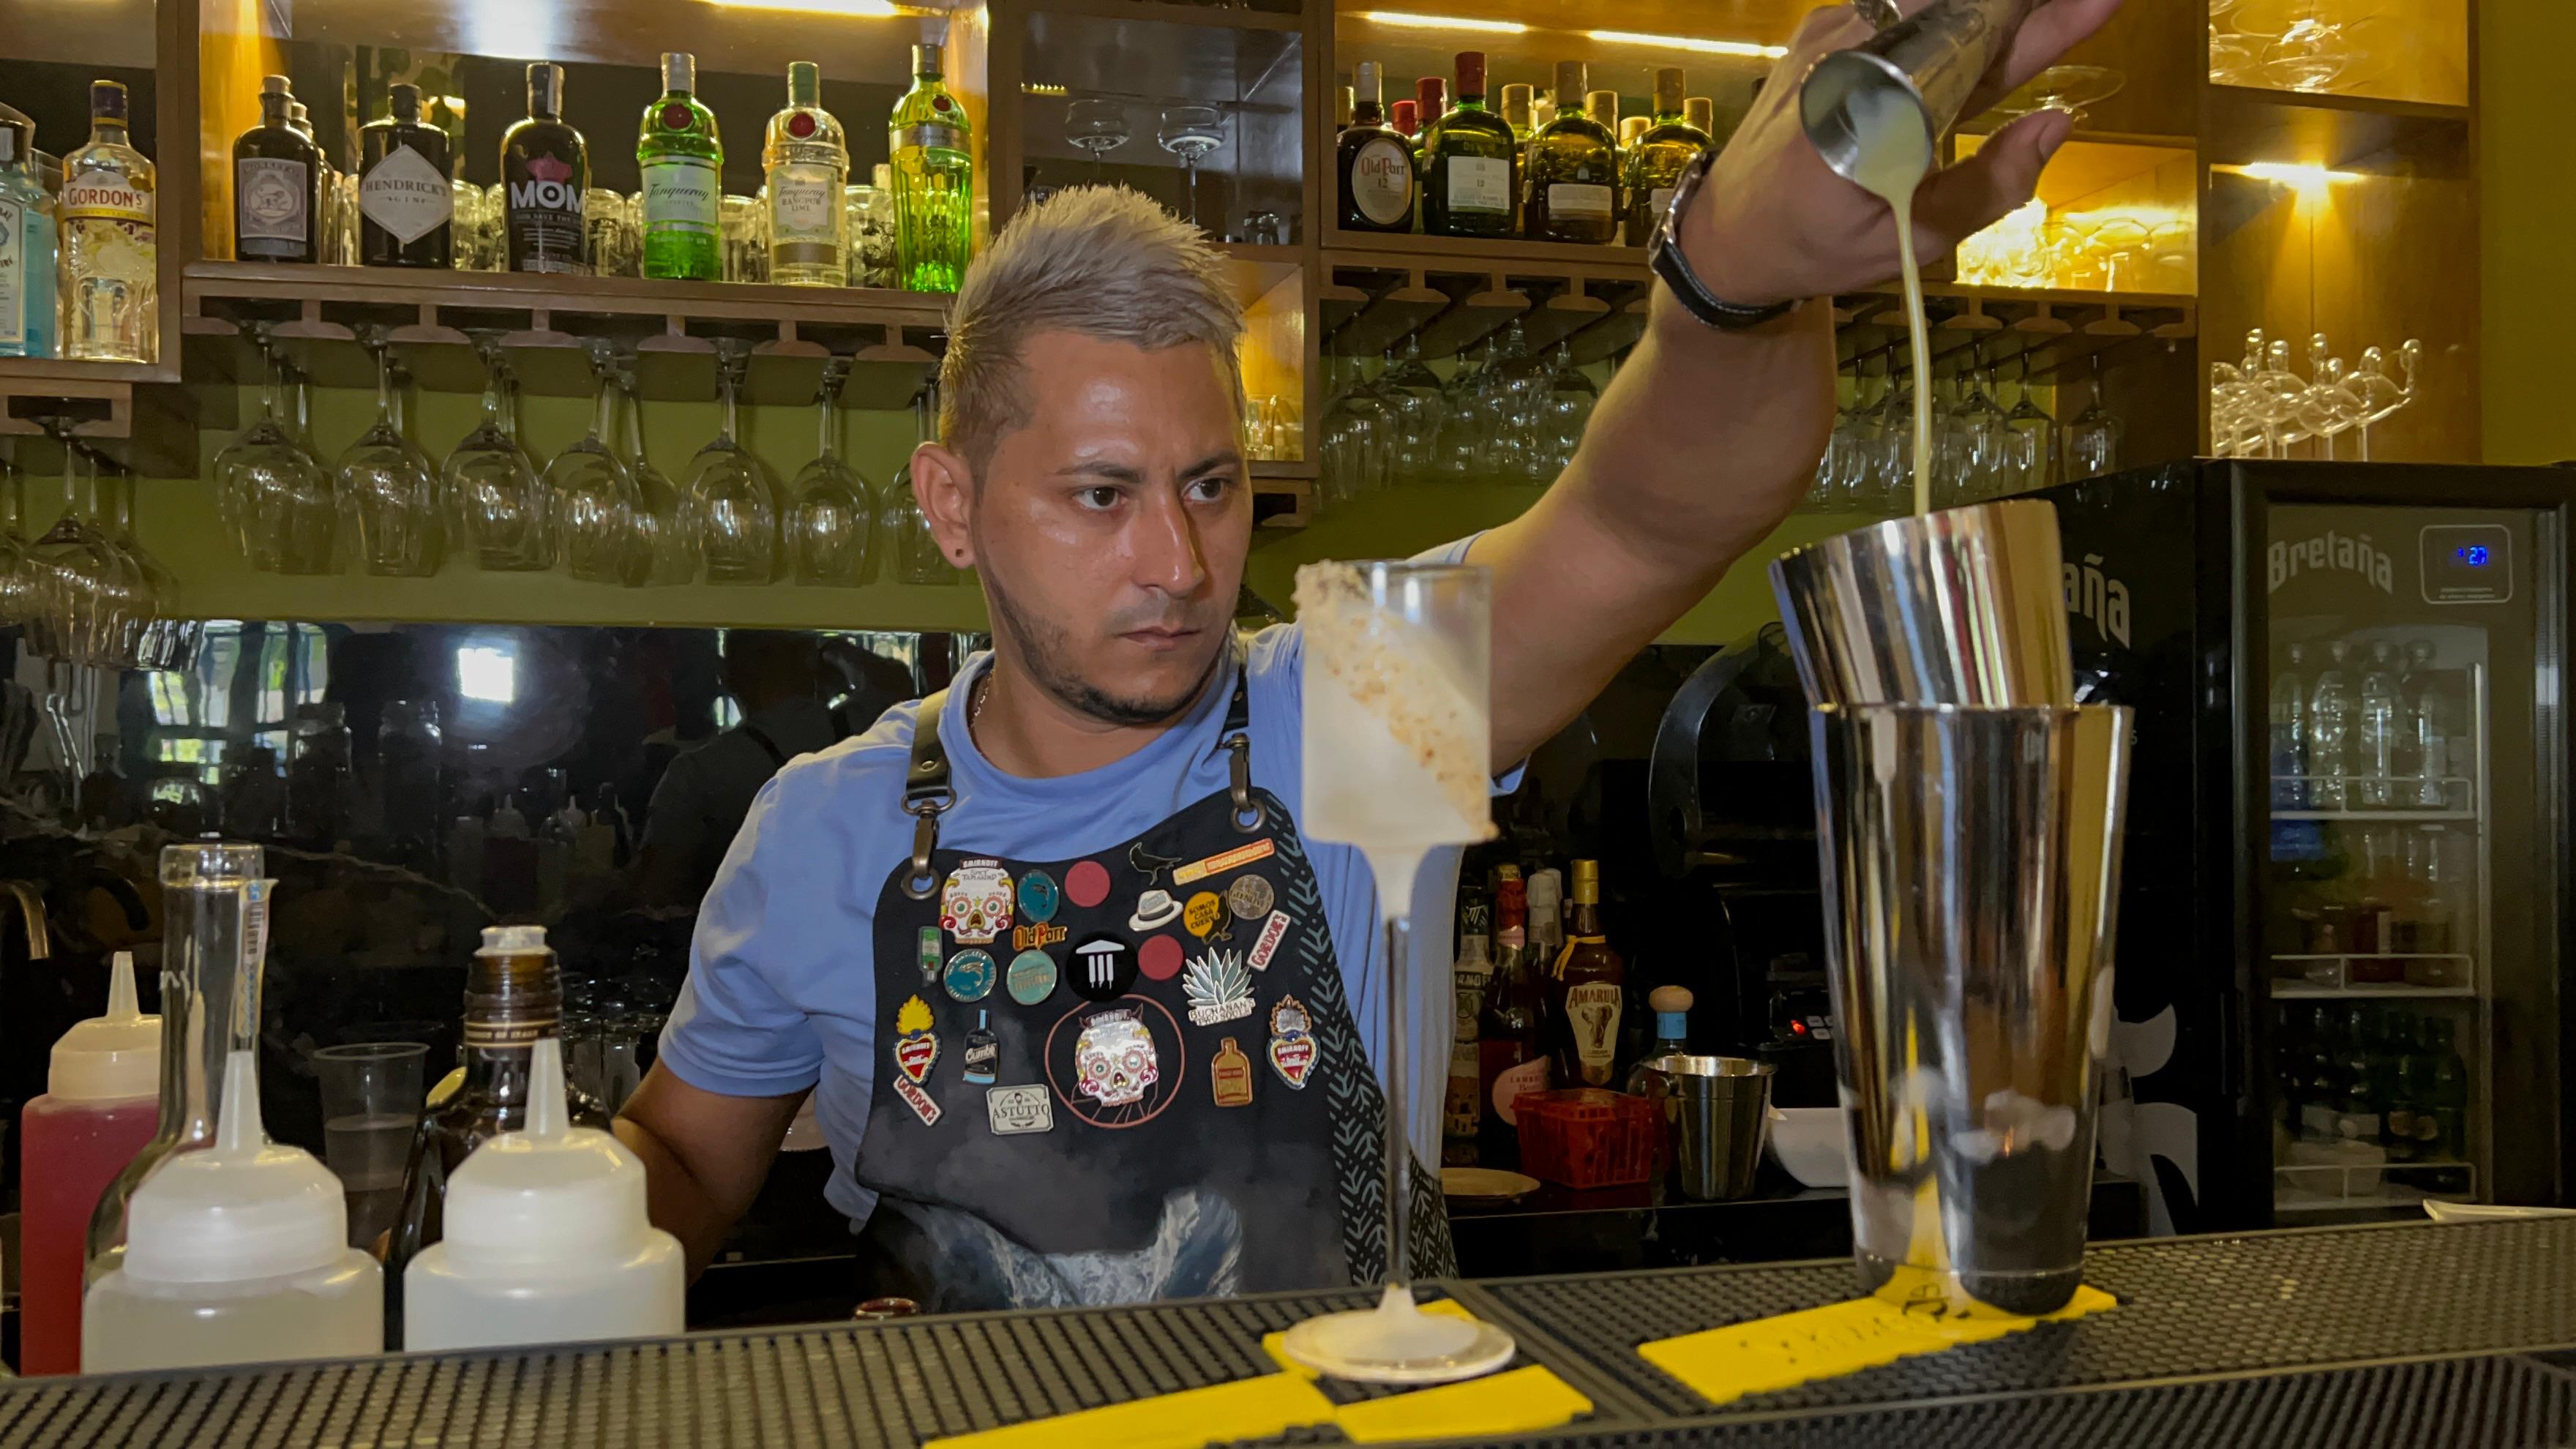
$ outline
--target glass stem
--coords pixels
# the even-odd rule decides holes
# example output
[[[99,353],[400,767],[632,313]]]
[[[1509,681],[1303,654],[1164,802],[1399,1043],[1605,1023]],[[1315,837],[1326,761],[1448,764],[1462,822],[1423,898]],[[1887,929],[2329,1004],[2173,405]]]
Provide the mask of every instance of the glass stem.
[[[380,343],[374,348],[377,374],[379,408],[378,425],[390,428],[395,427],[390,349],[387,345]]]
[[[1409,1287],[1410,1166],[1407,1077],[1410,1068],[1409,1015],[1409,914],[1395,914],[1386,923],[1389,992],[1387,1013],[1388,1047],[1386,1055],[1385,1196],[1386,1237],[1385,1280],[1390,1287]]]
[[[496,431],[505,431],[502,421],[502,384],[497,349],[483,349],[481,355],[486,379],[482,399],[484,425]]]
[[[620,391],[624,396],[623,438],[629,466],[641,469],[645,464],[644,448],[640,420],[640,396],[631,380],[621,373],[620,378]]]
[[[729,446],[737,441],[737,383],[731,357],[719,356],[719,371],[721,406],[721,438]]]
[[[819,438],[818,457],[828,459],[836,456],[836,434],[838,387],[828,380],[819,398]]]
[[[594,401],[594,417],[590,437],[604,449],[608,447],[608,440],[612,435],[614,395],[611,372],[604,366],[597,369],[597,388]]]

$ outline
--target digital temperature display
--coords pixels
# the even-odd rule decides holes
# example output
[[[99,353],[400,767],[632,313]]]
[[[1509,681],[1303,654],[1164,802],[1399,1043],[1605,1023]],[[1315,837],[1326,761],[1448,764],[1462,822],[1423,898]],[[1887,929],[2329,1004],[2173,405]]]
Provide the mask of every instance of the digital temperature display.
[[[2426,603],[2452,605],[2494,604],[2508,601],[2513,596],[2512,533],[2506,525],[2491,523],[2430,524],[2421,530],[2422,589]]]

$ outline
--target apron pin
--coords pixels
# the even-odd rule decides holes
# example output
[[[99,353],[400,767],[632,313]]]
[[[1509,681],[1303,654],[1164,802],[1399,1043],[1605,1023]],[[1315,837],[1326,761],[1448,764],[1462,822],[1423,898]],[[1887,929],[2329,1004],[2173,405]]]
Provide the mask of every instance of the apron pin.
[[[1221,1108],[1248,1106],[1254,1100],[1250,1061],[1238,1047],[1235,1038],[1225,1037],[1211,1062],[1211,1078],[1215,1105]]]
[[[1141,840],[1131,845],[1129,852],[1129,862],[1132,868],[1143,874],[1147,885],[1151,886],[1167,871],[1180,864],[1181,857],[1168,857],[1155,854],[1145,849]]]
[[[947,963],[944,975],[945,990],[955,1000],[969,1003],[981,1000],[989,995],[998,972],[996,963],[991,953],[979,948],[972,948],[955,953]]]
[[[1059,970],[1054,960],[1044,950],[1028,949],[1020,952],[1011,962],[1006,975],[1006,984],[1009,995],[1017,1003],[1026,1006],[1038,1005],[1051,996],[1058,982]]]
[[[942,892],[941,925],[960,945],[987,946],[1009,927],[1012,913],[1013,882],[995,859],[977,859],[961,862],[946,879]]]
[[[1151,931],[1170,924],[1183,916],[1184,907],[1167,892],[1160,889],[1148,889],[1140,897],[1128,924],[1130,929],[1140,932]]]

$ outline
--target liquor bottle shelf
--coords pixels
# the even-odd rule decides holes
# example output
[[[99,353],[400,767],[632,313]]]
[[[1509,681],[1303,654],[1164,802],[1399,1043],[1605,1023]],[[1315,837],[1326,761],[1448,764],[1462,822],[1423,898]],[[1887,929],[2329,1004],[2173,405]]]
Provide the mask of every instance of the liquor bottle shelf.
[[[2270,817],[2277,822],[2308,821],[2333,822],[2473,822],[2479,818],[2477,812],[2466,810],[2406,809],[2328,811],[2308,810],[2273,810]]]
[[[2433,987],[2408,985],[2404,983],[2323,985],[2291,980],[2273,982],[2269,996],[2276,1001],[2310,1000],[2435,999],[2473,999],[2479,994],[2474,986]]]

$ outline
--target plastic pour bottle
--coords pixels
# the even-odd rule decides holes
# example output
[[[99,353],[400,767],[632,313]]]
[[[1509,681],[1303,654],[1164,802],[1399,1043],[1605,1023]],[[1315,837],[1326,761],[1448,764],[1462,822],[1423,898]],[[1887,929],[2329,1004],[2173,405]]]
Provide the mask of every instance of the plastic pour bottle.
[[[127,1241],[120,1265],[90,1286],[85,1303],[82,1362],[89,1373],[169,1369],[238,1363],[364,1356],[382,1351],[382,1274],[374,1258],[347,1245],[346,1211],[341,1184],[310,1152],[267,1141],[261,1122],[254,1051],[235,1050],[226,1061],[216,1142],[213,1148],[171,1156],[136,1189],[128,1205]]]
[[[75,1024],[52,1048],[47,1092],[25,1105],[21,1140],[22,1222],[22,1374],[76,1374],[80,1368],[80,1324],[87,1226],[102,1191],[154,1135],[158,1114],[161,1018],[140,1014],[131,952],[114,955],[106,1014]]]
[[[559,1038],[546,1037],[535,1044],[526,1126],[492,1138],[466,1158],[447,1181],[442,1239],[413,1257],[403,1277],[403,1331],[406,1350],[438,1350],[680,1334],[685,1326],[685,1258],[677,1239],[647,1221],[645,1169],[634,1153],[605,1130],[570,1126]]]

